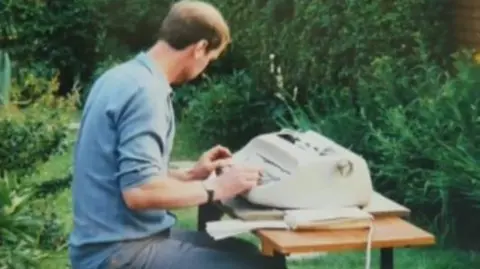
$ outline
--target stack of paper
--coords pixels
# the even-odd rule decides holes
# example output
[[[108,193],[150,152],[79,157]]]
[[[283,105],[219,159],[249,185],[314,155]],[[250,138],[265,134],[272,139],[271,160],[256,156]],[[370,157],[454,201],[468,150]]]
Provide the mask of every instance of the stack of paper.
[[[247,233],[259,229],[289,229],[289,226],[283,221],[273,221],[269,220],[261,221],[254,221],[232,220],[223,220],[219,221],[208,222],[206,228],[207,233],[216,240],[219,240],[238,235],[243,233]]]
[[[315,229],[346,229],[365,228],[370,227],[373,216],[367,212],[355,207],[349,208],[338,208],[315,210],[289,210],[285,212],[284,220],[292,230]]]
[[[370,227],[373,216],[366,212],[357,208],[335,208],[333,209],[299,210],[289,210],[285,211],[283,220],[252,220],[248,221],[236,219],[232,220],[225,220],[208,222],[206,229],[209,235],[216,240],[224,239],[230,237],[260,229],[289,229],[293,230],[344,229],[357,229]]]

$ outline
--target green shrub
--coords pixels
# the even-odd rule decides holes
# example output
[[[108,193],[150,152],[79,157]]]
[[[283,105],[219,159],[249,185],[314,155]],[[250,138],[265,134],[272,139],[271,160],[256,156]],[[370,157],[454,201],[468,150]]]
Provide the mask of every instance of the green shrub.
[[[16,174],[18,176],[24,176],[34,172],[37,166],[46,161],[54,154],[58,153],[67,148],[68,142],[67,138],[70,132],[68,127],[76,111],[76,94],[65,98],[59,98],[54,96],[58,88],[58,84],[55,77],[51,78],[40,78],[32,74],[24,74],[23,80],[14,80],[11,96],[11,105],[5,106],[0,110],[0,173]]]
[[[36,249],[36,242],[39,229],[43,226],[42,217],[34,216],[29,209],[29,204],[32,200],[33,190],[22,184],[12,178],[0,178],[0,268],[18,269],[23,268],[35,268],[42,256],[40,251]]]
[[[47,251],[59,251],[67,247],[69,233],[65,231],[64,224],[60,216],[55,211],[55,206],[52,206],[51,202],[52,202],[54,196],[49,196],[44,200],[40,202],[45,206],[41,207],[38,202],[35,207],[32,207],[32,214],[37,216],[42,219],[42,225],[38,231],[38,239],[36,247],[42,250]]]
[[[38,189],[32,183],[16,177],[5,177],[0,179],[0,268],[18,269],[29,268],[38,268],[39,263],[48,255],[46,251],[58,251],[64,249],[66,246],[68,236],[55,210],[55,206],[51,204],[51,196],[44,199],[37,200],[38,194]]]
[[[397,59],[403,59],[405,64],[412,68],[423,61],[418,52],[425,46],[429,52],[425,57],[441,62],[449,62],[445,56],[450,52],[449,20],[450,0],[407,0],[387,1],[383,0],[361,1],[323,1],[285,0],[212,0],[225,15],[231,25],[233,37],[233,53],[239,53],[246,62],[240,61],[241,66],[249,70],[263,90],[276,90],[275,80],[270,75],[270,54],[275,54],[275,65],[282,66],[284,79],[284,88],[291,93],[294,87],[298,87],[298,100],[303,102],[318,95],[320,90],[334,88],[351,92],[351,103],[355,103],[359,80],[369,72],[367,68],[375,58],[387,55]]]
[[[111,56],[122,57],[126,54],[150,46],[155,39],[166,8],[173,1],[169,0],[61,0],[41,1],[15,0],[8,3],[5,8],[0,10],[0,42],[4,40],[10,41],[5,46],[12,55],[12,58],[24,65],[33,62],[40,62],[48,67],[60,70],[61,93],[68,92],[78,77],[81,82],[88,83],[98,64]]]
[[[254,82],[247,73],[239,71],[230,76],[218,77],[214,77],[203,82],[194,89],[196,92],[185,113],[186,120],[187,124],[191,124],[199,137],[201,142],[205,143],[205,147],[209,147],[219,143],[230,147],[236,149],[245,144],[247,141],[260,132],[268,131],[275,127],[275,123],[270,117],[277,105],[272,101],[267,101],[274,99],[268,97],[266,93],[256,87]]]
[[[0,119],[0,172],[14,173],[19,176],[23,176],[33,172],[37,165],[48,160],[51,155],[56,153],[62,149],[68,133],[67,125],[60,123],[53,118],[46,115],[38,115],[36,111],[25,114],[21,117],[11,116],[9,112],[2,112]]]
[[[50,69],[41,64],[18,65],[14,66],[15,74],[12,80],[11,100],[14,105],[22,109],[30,106],[34,104],[45,104],[45,102],[52,102],[59,87],[58,72],[54,69]]]
[[[70,147],[68,138],[71,132],[68,127],[75,115],[78,92],[64,98],[56,97],[58,86],[57,77],[40,77],[34,69],[22,68],[13,81],[9,105],[2,106],[0,112],[0,173],[7,176],[0,178],[0,268],[38,268],[38,264],[45,256],[45,250],[59,250],[65,246],[66,236],[51,206],[48,210],[36,207],[37,197],[42,197],[47,193],[55,193],[54,189],[44,190],[47,186],[36,182],[38,178],[30,178],[40,165],[46,162],[52,156]]]

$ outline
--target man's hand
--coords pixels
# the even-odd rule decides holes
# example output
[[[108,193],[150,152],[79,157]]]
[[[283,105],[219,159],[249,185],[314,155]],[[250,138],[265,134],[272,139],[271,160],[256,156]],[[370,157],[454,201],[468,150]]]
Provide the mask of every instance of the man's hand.
[[[205,181],[205,183],[215,190],[215,200],[223,200],[233,198],[239,194],[247,192],[254,187],[258,185],[258,182],[262,175],[262,170],[254,167],[250,167],[234,165],[227,168],[222,174]]]
[[[224,167],[232,164],[231,159],[232,155],[229,149],[222,146],[218,145],[203,153],[195,165],[188,173],[190,178],[197,179],[203,179],[207,178],[210,174],[218,168]]]

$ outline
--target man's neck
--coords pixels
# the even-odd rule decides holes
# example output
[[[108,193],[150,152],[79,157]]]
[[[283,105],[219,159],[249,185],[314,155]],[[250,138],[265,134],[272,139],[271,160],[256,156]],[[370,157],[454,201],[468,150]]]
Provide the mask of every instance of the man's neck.
[[[162,41],[158,41],[147,53],[153,60],[159,72],[162,72],[165,76],[170,84],[175,83],[181,71],[181,66],[180,66],[182,55],[177,51],[170,47],[169,45]]]

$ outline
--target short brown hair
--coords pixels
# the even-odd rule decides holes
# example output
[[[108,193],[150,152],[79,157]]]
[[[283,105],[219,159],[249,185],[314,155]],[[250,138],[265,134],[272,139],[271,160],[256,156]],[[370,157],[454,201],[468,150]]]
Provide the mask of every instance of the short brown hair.
[[[185,48],[203,39],[208,42],[208,46],[207,50],[211,50],[216,49],[223,45],[230,43],[231,40],[229,27],[220,12],[210,4],[200,1],[183,0],[174,4],[163,21],[160,32],[160,39],[165,41],[174,48],[180,50]]]

